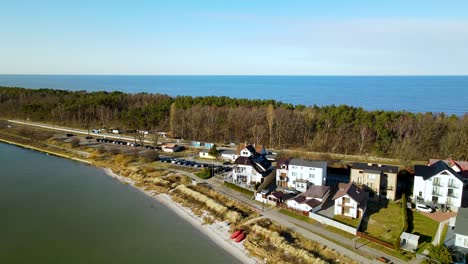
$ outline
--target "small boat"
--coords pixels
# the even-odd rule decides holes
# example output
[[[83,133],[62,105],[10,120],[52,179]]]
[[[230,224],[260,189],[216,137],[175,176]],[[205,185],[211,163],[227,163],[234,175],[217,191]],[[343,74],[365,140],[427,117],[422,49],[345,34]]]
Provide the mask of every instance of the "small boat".
[[[242,232],[242,230],[238,230],[234,232],[230,237],[232,239],[234,239],[239,236]]]
[[[234,241],[237,243],[241,242],[246,236],[245,233],[242,232]]]

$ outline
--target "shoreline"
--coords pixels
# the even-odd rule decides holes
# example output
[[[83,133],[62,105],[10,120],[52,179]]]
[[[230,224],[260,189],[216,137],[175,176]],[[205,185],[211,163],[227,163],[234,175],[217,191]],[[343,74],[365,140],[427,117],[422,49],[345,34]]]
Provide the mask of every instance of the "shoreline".
[[[172,211],[206,236],[216,244],[242,263],[256,264],[260,262],[256,258],[249,256],[245,248],[243,248],[242,243],[238,244],[234,242],[228,237],[230,236],[229,229],[226,223],[217,221],[212,224],[204,224],[202,219],[194,214],[191,209],[183,206],[172,200],[170,196],[166,194],[159,194],[153,191],[148,191],[143,188],[135,186],[133,181],[115,173],[109,168],[102,168],[109,177],[116,179],[125,184],[129,184],[134,188],[138,190],[162,204]]]
[[[135,186],[135,181],[117,174],[112,171],[112,169],[99,166],[94,166],[104,171],[106,175],[117,180],[123,184],[127,184],[165,206],[202,233],[213,242],[242,263],[254,264],[263,263],[254,257],[249,256],[247,250],[243,248],[242,243],[236,244],[228,237],[230,236],[229,229],[226,223],[217,221],[212,224],[204,224],[202,219],[194,214],[191,209],[183,206],[172,200],[170,196],[166,194],[159,194],[153,191],[148,191],[143,188]],[[89,165],[93,165],[93,163],[87,160],[77,158],[43,149],[29,145],[14,142],[0,138],[0,143],[3,143],[52,155],[70,160],[81,162]]]
[[[76,161],[88,164],[88,165],[92,165],[93,164],[92,162],[87,160],[74,157],[59,153],[43,149],[29,145],[15,142],[7,140],[0,138],[0,142],[3,143],[13,145],[26,149],[28,149],[44,153],[67,159]]]

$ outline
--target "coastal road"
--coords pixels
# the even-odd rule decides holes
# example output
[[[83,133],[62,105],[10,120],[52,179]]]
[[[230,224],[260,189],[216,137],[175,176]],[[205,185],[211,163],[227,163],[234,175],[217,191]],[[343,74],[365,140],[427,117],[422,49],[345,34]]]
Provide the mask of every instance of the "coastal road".
[[[30,126],[47,129],[64,132],[69,133],[73,133],[77,134],[88,135],[88,134],[93,136],[106,138],[113,139],[129,141],[135,141],[135,137],[131,136],[118,135],[116,134],[98,133],[88,132],[87,130],[81,129],[71,128],[41,123],[25,121],[13,120],[6,120],[11,123]],[[152,142],[148,140],[144,140],[143,142],[146,143],[151,144]]]

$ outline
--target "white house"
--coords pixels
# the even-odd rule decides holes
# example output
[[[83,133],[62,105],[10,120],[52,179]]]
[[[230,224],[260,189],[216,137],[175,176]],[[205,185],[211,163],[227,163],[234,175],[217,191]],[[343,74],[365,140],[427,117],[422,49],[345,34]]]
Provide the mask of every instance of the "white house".
[[[294,188],[299,191],[304,192],[312,185],[317,185],[321,186],[326,184],[327,162],[323,161],[317,161],[297,159],[287,159],[281,161],[277,163],[277,186]]]
[[[461,206],[462,200],[463,188],[464,186],[461,175],[456,172],[443,161],[441,160],[428,166],[415,165],[415,173],[413,191],[413,195],[416,203],[422,203],[448,207],[455,212]]]
[[[213,160],[217,158],[213,156],[212,157],[209,153],[209,150],[201,150],[199,153],[199,157],[202,158],[209,159],[213,159]]]
[[[235,150],[227,149],[221,149],[220,151],[219,149],[221,159],[226,160],[233,162],[240,156],[238,155],[237,155]]]
[[[361,189],[353,183],[339,183],[338,190],[332,199],[334,200],[334,215],[342,215],[353,218],[361,218],[364,214],[367,207],[367,196],[366,192]]]
[[[468,249],[468,208],[459,208],[458,214],[456,218],[454,233],[455,233],[455,246],[465,249],[462,251],[467,251]]]
[[[266,159],[265,156],[261,155],[250,145],[240,151],[240,156],[236,158],[234,162],[235,166],[232,172],[232,179],[235,184],[244,185],[249,186],[256,183],[261,183],[263,178],[268,175],[271,171],[272,167],[271,162]]]
[[[279,191],[275,191],[269,192],[266,188],[266,190],[259,192],[256,193],[255,198],[257,201],[268,204],[276,206],[278,204],[282,203],[293,195]]]
[[[330,186],[323,186],[313,185],[307,189],[307,191],[293,199],[287,200],[286,204],[290,208],[300,211],[307,212],[316,212],[320,210],[324,201],[326,200],[330,193]]]
[[[253,165],[252,160],[247,157],[239,157],[234,162],[235,166],[232,171],[233,179],[234,183],[248,186],[252,184],[259,183],[260,183],[263,176],[261,172],[257,171]]]

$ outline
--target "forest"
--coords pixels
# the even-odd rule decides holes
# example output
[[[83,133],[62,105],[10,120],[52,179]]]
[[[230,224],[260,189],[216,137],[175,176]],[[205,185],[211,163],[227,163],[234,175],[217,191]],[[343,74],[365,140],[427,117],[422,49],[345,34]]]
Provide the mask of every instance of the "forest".
[[[228,142],[245,142],[261,144],[274,149],[299,149],[320,152],[379,156],[399,159],[404,161],[451,157],[460,160],[468,160],[468,114],[461,116],[448,116],[443,113],[416,113],[388,111],[367,111],[362,108],[343,105],[315,106],[294,105],[271,100],[257,100],[210,96],[202,97],[179,96],[175,97],[161,94],[106,92],[71,91],[48,89],[28,89],[12,87],[0,87],[0,118],[27,119],[32,121],[45,122],[72,127],[91,128],[105,128],[116,127],[130,129],[169,131],[177,138],[221,143]]]

